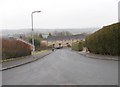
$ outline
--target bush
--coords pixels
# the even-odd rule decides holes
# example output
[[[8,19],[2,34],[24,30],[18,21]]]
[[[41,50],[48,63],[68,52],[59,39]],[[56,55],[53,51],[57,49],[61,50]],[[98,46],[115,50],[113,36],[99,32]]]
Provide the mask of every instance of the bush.
[[[12,38],[13,39],[3,38],[2,41],[2,58],[5,59],[10,58],[14,58],[24,56],[31,55],[31,48],[32,50],[31,46],[19,40],[14,39]]]
[[[106,26],[92,34],[86,37],[85,44],[86,42],[86,46],[90,52],[97,54],[100,54],[107,55],[105,54],[110,55],[120,55],[120,53],[119,49],[120,49],[118,45],[120,45],[120,40],[119,42],[120,34],[120,23],[116,23],[108,26]]]
[[[78,51],[82,51],[84,46],[84,42],[83,41],[80,41],[72,43],[72,50]]]

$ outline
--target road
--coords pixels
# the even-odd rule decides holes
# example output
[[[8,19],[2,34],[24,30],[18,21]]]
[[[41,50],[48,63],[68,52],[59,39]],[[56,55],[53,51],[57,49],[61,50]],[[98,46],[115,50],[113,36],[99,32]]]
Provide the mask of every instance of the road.
[[[116,61],[108,60],[104,60],[88,58],[79,54],[76,52],[66,49],[59,49],[61,50],[57,50],[51,54],[39,60],[25,65],[7,70],[6,70],[2,72],[3,80],[2,78],[3,84],[4,85],[69,85],[67,84],[72,85],[117,85],[118,83],[118,62]]]

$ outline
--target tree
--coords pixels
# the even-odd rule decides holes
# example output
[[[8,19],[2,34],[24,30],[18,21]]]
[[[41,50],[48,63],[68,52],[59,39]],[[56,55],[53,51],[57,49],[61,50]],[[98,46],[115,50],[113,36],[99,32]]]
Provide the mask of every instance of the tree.
[[[50,32],[48,36],[52,36],[52,34]]]
[[[42,38],[43,38],[42,34],[39,34],[39,37]]]
[[[41,40],[38,38],[34,38],[34,40],[35,50],[40,50],[40,46]],[[32,44],[32,38],[30,38],[29,42]]]
[[[34,40],[35,50],[40,50],[40,46],[42,38],[42,34],[38,34],[34,35]],[[31,38],[30,36],[28,41],[32,44],[32,36]]]

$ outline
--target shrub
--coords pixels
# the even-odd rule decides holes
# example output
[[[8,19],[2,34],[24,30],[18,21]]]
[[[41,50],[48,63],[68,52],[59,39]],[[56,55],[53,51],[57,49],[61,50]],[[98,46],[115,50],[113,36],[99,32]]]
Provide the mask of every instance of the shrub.
[[[120,49],[118,45],[120,45],[120,39],[119,41],[120,35],[120,23],[116,23],[108,26],[105,26],[101,29],[90,35],[86,37],[85,44],[86,42],[86,46],[90,52],[97,54],[101,54],[114,55],[120,55],[120,53],[119,49]]]
[[[82,51],[84,46],[84,42],[83,41],[80,41],[72,43],[72,50],[78,51]]]

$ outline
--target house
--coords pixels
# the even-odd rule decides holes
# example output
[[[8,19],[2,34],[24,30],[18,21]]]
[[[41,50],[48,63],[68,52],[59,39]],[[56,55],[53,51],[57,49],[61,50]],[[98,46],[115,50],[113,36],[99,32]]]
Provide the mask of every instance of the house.
[[[48,47],[55,46],[53,47],[64,46],[62,47],[72,46],[72,43],[77,41],[84,40],[85,40],[85,38],[86,34],[75,34],[77,35],[65,36],[48,36],[47,39],[47,43]]]

